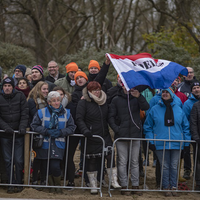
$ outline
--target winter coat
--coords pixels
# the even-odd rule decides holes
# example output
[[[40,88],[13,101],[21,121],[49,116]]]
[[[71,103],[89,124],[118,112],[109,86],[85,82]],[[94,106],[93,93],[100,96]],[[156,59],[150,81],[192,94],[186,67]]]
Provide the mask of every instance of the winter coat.
[[[71,94],[74,90],[76,88],[74,86],[70,85],[70,83],[67,78],[67,76],[64,77],[59,79],[54,82],[54,84],[63,88],[63,89]]]
[[[161,99],[158,104],[153,107],[150,111],[146,119],[143,127],[144,129],[145,138],[150,139],[159,139],[180,140],[191,140],[191,137],[189,129],[189,123],[187,119],[183,110],[173,101],[171,104],[173,110],[174,118],[174,126],[165,126],[165,122],[164,118],[165,118],[166,107],[162,100],[163,99]],[[165,149],[180,149],[180,142],[166,142]],[[162,150],[164,147],[164,142],[162,141],[149,141],[156,146],[156,150]],[[182,146],[182,150],[184,145],[189,147],[189,143],[184,143]]]
[[[184,82],[181,82],[178,86],[178,91],[184,93],[188,98],[191,92],[191,86],[193,82],[198,82],[198,81],[194,76],[193,80],[185,80],[184,78]]]
[[[193,140],[197,140],[200,139],[200,119],[199,121],[200,115],[200,101],[198,101],[193,105],[190,115],[190,125],[191,135]]]
[[[76,126],[74,125],[74,121],[71,115],[69,110],[62,108],[59,114],[58,119],[59,123],[58,127],[61,132],[61,136],[58,138],[53,138],[51,139],[50,148],[50,158],[55,159],[63,159],[65,148],[65,137],[74,133]],[[47,135],[47,131],[49,128],[50,118],[52,114],[52,110],[48,107],[46,107],[42,109],[39,109],[34,117],[32,122],[31,125],[32,130],[44,136],[43,144],[41,148],[35,150],[38,159],[47,159],[48,157],[49,142],[49,138]]]
[[[105,141],[105,146],[112,146],[112,142],[108,127],[108,107],[107,103],[103,104],[104,105],[99,105],[91,98],[89,96],[87,92],[87,88],[83,88],[83,93],[84,99],[80,100],[78,103],[76,113],[76,122],[81,133],[84,134],[91,131],[92,135],[98,135],[102,137]],[[103,144],[101,139],[97,138],[88,138],[87,142],[87,154],[94,154],[101,153],[102,151]]]
[[[3,130],[10,128],[11,128],[14,130],[26,129],[28,125],[29,113],[28,105],[26,99],[25,95],[21,92],[14,89],[13,88],[13,92],[9,95],[7,95],[1,91],[0,94],[0,129]],[[1,136],[7,138],[12,138],[12,135],[4,133],[0,133]],[[23,137],[23,135],[16,134],[16,137]]]
[[[113,98],[112,102],[109,106],[109,124],[115,133],[115,139],[120,138],[138,138],[142,137],[142,133],[141,129],[142,129],[140,117],[140,109],[143,110],[147,110],[149,107],[149,105],[145,98],[141,95],[137,98],[129,94],[128,95],[124,93],[123,89],[121,88],[117,96]],[[130,116],[129,108],[130,108],[131,114]]]
[[[187,97],[184,93],[180,92],[176,89],[175,94],[178,98],[179,97],[183,105],[185,102],[185,100],[186,102],[188,98]]]
[[[45,79],[46,80],[53,83],[55,82],[55,80],[52,76],[48,75]],[[57,80],[61,78],[65,77],[65,75],[59,73],[58,75],[58,79]]]
[[[196,104],[197,100],[198,102],[199,100],[195,98],[193,94],[191,93],[187,101],[186,100],[183,106],[183,111],[184,111],[186,116],[188,120],[189,122],[190,120],[190,113],[195,102]]]

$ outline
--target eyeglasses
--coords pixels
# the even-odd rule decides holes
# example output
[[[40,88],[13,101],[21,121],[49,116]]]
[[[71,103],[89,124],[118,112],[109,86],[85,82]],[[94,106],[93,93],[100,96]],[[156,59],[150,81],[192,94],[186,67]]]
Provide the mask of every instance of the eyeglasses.
[[[100,92],[102,90],[92,90],[92,92]]]
[[[188,74],[193,74],[195,72],[188,72]]]
[[[54,69],[58,67],[56,66],[52,66],[48,67],[50,69]]]
[[[20,73],[21,72],[22,74],[22,71],[18,70],[16,70],[14,71]]]

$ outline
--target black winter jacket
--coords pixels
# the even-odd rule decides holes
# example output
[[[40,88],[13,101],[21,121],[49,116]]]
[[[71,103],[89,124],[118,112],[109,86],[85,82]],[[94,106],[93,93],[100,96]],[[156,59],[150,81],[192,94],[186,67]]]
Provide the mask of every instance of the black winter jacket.
[[[55,81],[55,80],[52,76],[48,75],[45,79],[47,81],[54,83]],[[65,77],[65,75],[59,73],[58,78],[57,80],[61,78]]]
[[[29,113],[28,105],[26,99],[25,95],[20,91],[14,89],[12,94],[8,95],[4,94],[5,93],[0,92],[0,129],[3,130],[10,128],[14,129],[12,130],[26,129],[28,125]],[[4,133],[0,133],[1,136],[7,138],[12,138],[12,135]],[[16,134],[16,137],[22,137],[22,135]]]
[[[98,135],[102,137],[105,141],[105,145],[107,146],[111,146],[112,142],[108,127],[108,107],[107,103],[104,104],[100,106],[92,99],[88,96],[87,90],[88,89],[84,88],[83,93],[85,99],[80,100],[77,106],[76,115],[76,123],[78,127],[82,134],[84,134],[88,132],[92,132],[92,135]],[[101,153],[102,151],[102,141],[98,138],[88,138],[87,149],[87,154],[92,154]]]
[[[142,137],[142,133],[141,128],[142,130],[142,125],[140,119],[140,109],[143,110],[147,110],[149,109],[149,105],[145,98],[141,95],[137,98],[129,94],[125,94],[122,88],[119,91],[117,96],[113,98],[112,102],[109,106],[109,124],[115,133],[115,139],[122,137],[125,138],[138,138]],[[129,105],[131,106],[130,107],[131,115],[130,114],[129,109]],[[129,104],[128,103],[128,97],[129,95]],[[133,122],[131,118],[131,117],[132,114]]]
[[[199,101],[195,103],[194,104],[191,111],[190,116],[190,126],[191,136],[193,140],[197,140],[200,139],[200,101]]]

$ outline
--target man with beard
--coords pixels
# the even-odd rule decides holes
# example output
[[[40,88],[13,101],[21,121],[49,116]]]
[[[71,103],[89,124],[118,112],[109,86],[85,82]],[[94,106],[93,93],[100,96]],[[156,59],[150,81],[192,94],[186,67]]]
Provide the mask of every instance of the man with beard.
[[[53,90],[53,89],[56,85],[53,83],[51,83],[51,82],[44,79],[43,70],[42,66],[40,65],[35,65],[32,69],[31,71],[32,75],[31,90],[39,81],[43,81],[47,83],[48,83],[49,92]]]
[[[18,82],[18,79],[24,77],[26,72],[26,67],[23,65],[17,65],[14,70],[14,79],[13,77],[15,85],[16,86]]]
[[[78,65],[74,62],[73,62],[69,63],[69,64],[65,66],[67,74],[65,77],[61,78],[56,81],[55,80],[55,85],[62,87],[64,90],[70,93],[74,92],[75,86],[74,88],[75,84],[74,76],[75,74],[78,70]]]
[[[65,75],[59,73],[59,68],[58,64],[54,61],[50,61],[48,64],[48,69],[47,67],[49,74],[49,75],[44,79],[53,83],[57,80],[61,78],[65,77]]]

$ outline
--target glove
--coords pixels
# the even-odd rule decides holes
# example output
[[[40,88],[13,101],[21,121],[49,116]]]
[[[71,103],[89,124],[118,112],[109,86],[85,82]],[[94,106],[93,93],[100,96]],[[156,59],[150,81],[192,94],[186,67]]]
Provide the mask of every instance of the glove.
[[[149,144],[149,149],[153,151],[157,150],[156,149],[155,145],[153,144]]]
[[[85,133],[84,134],[85,137],[90,138],[92,137],[92,133],[89,131]]]
[[[7,128],[6,130],[5,128],[5,133],[9,134],[13,134],[14,132],[15,131],[11,128]]]
[[[47,131],[47,135],[51,136],[57,129],[48,129]]]
[[[194,140],[200,145],[200,139],[196,139],[198,140]]]
[[[55,130],[51,135],[52,138],[59,138],[57,137],[61,136],[61,131],[57,129],[56,130],[54,129]]]
[[[19,132],[20,135],[25,135],[26,133],[26,129],[20,129]]]

